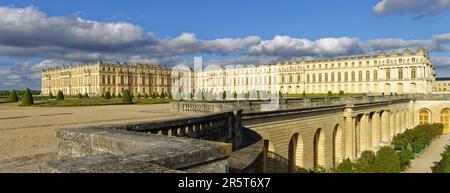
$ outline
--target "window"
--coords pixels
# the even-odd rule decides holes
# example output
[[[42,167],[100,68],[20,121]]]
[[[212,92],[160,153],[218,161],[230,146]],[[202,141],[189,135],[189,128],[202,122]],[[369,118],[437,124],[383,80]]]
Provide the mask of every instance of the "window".
[[[331,75],[331,82],[334,82],[334,72],[332,72]]]
[[[411,78],[414,79],[416,78],[416,68],[411,68]]]
[[[310,74],[307,74],[307,83],[310,83]]]
[[[403,70],[404,69],[400,68],[398,70],[398,79],[403,79]]]
[[[366,71],[366,81],[370,81],[370,71]]]
[[[312,77],[313,80],[311,81],[316,82],[316,74],[313,74],[313,79]]]
[[[322,74],[320,72],[318,75],[319,82],[321,83],[322,81]]]
[[[419,124],[428,124],[429,122],[429,118],[430,116],[428,111],[424,109],[422,110],[420,110],[419,115]]]
[[[328,82],[328,73],[325,73],[325,82]]]
[[[359,76],[358,74],[359,78],[358,76],[359,81],[362,81],[362,75],[363,75],[362,71],[359,71]]]
[[[348,72],[345,72],[344,77],[344,81],[347,82],[348,82],[349,78],[348,80]]]
[[[354,81],[355,81],[355,73],[356,72],[352,71],[351,76],[351,80]]]
[[[373,80],[376,81],[377,81],[377,70],[374,70],[373,75]]]
[[[389,80],[390,78],[390,69],[386,69],[386,79]]]
[[[338,72],[338,82],[341,82],[341,72]]]

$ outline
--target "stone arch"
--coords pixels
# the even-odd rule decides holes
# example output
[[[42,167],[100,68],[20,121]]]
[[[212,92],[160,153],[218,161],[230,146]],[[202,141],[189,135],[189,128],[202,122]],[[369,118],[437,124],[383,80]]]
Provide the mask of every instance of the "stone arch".
[[[417,91],[417,87],[416,83],[412,82],[411,84],[410,82],[410,93],[416,93]]]
[[[402,83],[398,83],[397,86],[396,92],[399,94],[403,94],[404,92],[404,87]]]
[[[344,157],[344,144],[343,140],[344,138],[342,129],[339,126],[339,124],[336,124],[335,128],[334,126],[333,137],[333,166],[336,167],[339,163],[343,161]]]
[[[325,135],[320,127],[319,129],[317,129],[314,136],[313,145],[313,166],[325,166]]]
[[[431,123],[431,111],[429,109],[423,108],[421,110],[420,108],[418,112],[419,118],[418,116],[419,122],[419,124],[426,124]]]
[[[392,86],[388,83],[387,82],[384,86],[384,92],[386,95],[390,94],[391,90],[390,86],[391,87]]]
[[[288,164],[288,171],[291,172],[296,172],[298,167],[304,167],[303,161],[304,159],[304,145],[303,140],[301,136],[298,132],[292,135],[292,136],[289,143]]]
[[[449,131],[449,126],[450,128],[449,122],[450,112],[449,108],[445,108],[441,110],[440,115],[440,121],[443,125],[444,123],[444,128],[443,133],[448,133]]]

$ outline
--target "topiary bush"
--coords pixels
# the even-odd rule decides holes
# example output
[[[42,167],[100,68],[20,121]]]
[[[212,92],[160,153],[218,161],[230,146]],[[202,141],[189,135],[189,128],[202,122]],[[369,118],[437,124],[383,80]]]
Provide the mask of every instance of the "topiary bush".
[[[354,163],[351,162],[349,158],[348,158],[344,160],[342,160],[344,161],[339,164],[338,165],[333,171],[337,173],[354,173],[356,172],[355,169]]]
[[[397,153],[399,157],[401,166],[401,169],[404,170],[410,165],[411,161],[411,160],[415,158],[414,152],[411,150],[407,148],[405,148],[398,152]]]
[[[117,98],[122,98],[122,95],[119,93],[117,96]]]
[[[30,90],[27,88],[24,93],[22,97],[22,106],[29,106],[33,104],[34,104],[33,98]]]
[[[376,156],[374,152],[372,151],[364,151],[363,153],[362,151],[360,158],[359,157],[355,164],[355,168],[358,172],[365,173],[369,173],[374,172],[374,167],[373,167]]]
[[[435,173],[450,173],[450,145],[447,145],[446,150],[446,151],[441,154],[442,158],[439,163],[432,167],[432,172]]]
[[[139,92],[137,95],[137,99],[140,99],[141,98],[141,94]]]
[[[146,92],[144,95],[144,98],[148,98],[149,96]]]
[[[86,91],[83,97],[85,98],[89,98],[89,96],[87,92]]]
[[[60,89],[57,94],[56,100],[64,100],[64,95],[62,91]]]
[[[111,98],[111,95],[109,91],[107,91],[106,93],[105,91],[104,98],[108,100]]]
[[[14,88],[10,93],[8,100],[12,102],[18,102],[19,100],[18,95],[17,97],[17,93]]]
[[[332,92],[330,91],[328,91],[327,96],[330,97],[332,96]]]
[[[114,92],[111,96],[112,98],[116,98],[116,96]]]
[[[133,103],[132,100],[131,96],[128,90],[126,88],[123,93],[122,100],[123,103],[127,104],[131,104]]]
[[[49,94],[49,98],[52,99],[55,97],[53,95],[51,91]]]
[[[374,167],[374,172],[381,173],[399,173],[401,170],[400,160],[397,154],[393,148],[387,146],[383,147],[382,147],[377,151],[376,156],[373,163]]]
[[[84,97],[80,94],[82,93],[78,93],[77,97],[78,99],[82,99]]]

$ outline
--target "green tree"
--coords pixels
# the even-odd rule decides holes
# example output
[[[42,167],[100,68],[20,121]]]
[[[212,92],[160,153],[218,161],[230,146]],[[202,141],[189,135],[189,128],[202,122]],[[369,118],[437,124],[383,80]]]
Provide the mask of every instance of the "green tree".
[[[57,94],[56,100],[64,100],[64,95],[62,91],[60,89]]]
[[[146,93],[144,93],[144,98],[149,98],[149,95]]]
[[[165,99],[166,95],[165,92],[162,92],[160,96],[161,99]]]
[[[388,146],[384,146],[386,147],[382,147],[377,151],[376,156],[374,162],[374,166],[375,170],[374,171],[378,173],[399,173],[401,170],[400,160],[394,149]]]
[[[19,100],[15,89],[13,89],[10,93],[9,97],[9,101],[14,102],[18,102]]]
[[[101,96],[103,99],[105,97],[105,93],[102,93]]]
[[[446,150],[446,151],[441,154],[442,158],[439,163],[432,167],[432,172],[435,173],[450,173],[450,145],[447,145]]]
[[[141,94],[139,92],[137,95],[137,99],[140,99],[141,98]]]
[[[53,95],[51,91],[49,94],[49,98],[52,99],[55,97]]]
[[[125,89],[123,93],[122,102],[126,104],[131,104],[133,103],[132,100],[130,93],[128,90],[129,89]]]
[[[303,91],[302,96],[304,98],[308,97],[307,96],[305,91]]]
[[[111,98],[111,95],[109,91],[108,91],[106,92],[105,93],[104,98],[108,100]]]
[[[118,98],[122,98],[122,95],[119,93],[117,97]]]
[[[113,98],[117,98],[116,97],[115,93],[112,93],[111,97]]]
[[[403,149],[397,153],[399,157],[402,170],[406,169],[406,167],[410,165],[411,160],[415,158],[414,152],[407,148]]]
[[[22,97],[22,105],[25,106],[29,106],[33,104],[34,104],[33,98],[30,90],[27,88],[24,93]]]
[[[157,98],[156,93],[153,92],[151,96],[152,99],[156,99]]]
[[[374,152],[372,151],[366,151],[362,152],[360,157],[356,162],[355,167],[358,172],[365,173],[370,173],[374,172],[374,166],[373,166],[376,156]]]
[[[332,96],[332,92],[330,91],[328,91],[327,96],[330,97]]]
[[[233,96],[234,94],[234,99],[237,99],[237,92],[235,90],[234,92]]]
[[[85,98],[89,98],[89,96],[87,92],[86,91],[83,97]]]
[[[84,97],[80,94],[82,93],[78,93],[77,97],[78,99],[82,99]]]
[[[222,95],[222,99],[225,100],[227,96],[226,91],[223,91]]]

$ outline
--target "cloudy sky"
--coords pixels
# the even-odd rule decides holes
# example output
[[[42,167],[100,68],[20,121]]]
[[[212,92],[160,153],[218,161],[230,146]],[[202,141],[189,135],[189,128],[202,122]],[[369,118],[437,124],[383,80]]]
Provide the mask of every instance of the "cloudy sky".
[[[429,50],[439,77],[450,76],[450,0],[291,0],[223,0],[219,1],[201,0],[194,1],[174,0],[155,1],[87,0],[68,1],[54,0],[39,1],[31,0],[0,0],[0,89],[23,88],[40,88],[40,69],[65,64],[94,61],[98,59],[109,62],[121,61],[130,63],[139,62],[157,63],[170,66],[182,63],[191,64],[194,56],[203,56],[205,63],[224,64],[245,64],[266,63],[293,58],[323,58],[350,55],[370,54],[382,50],[424,47]]]

